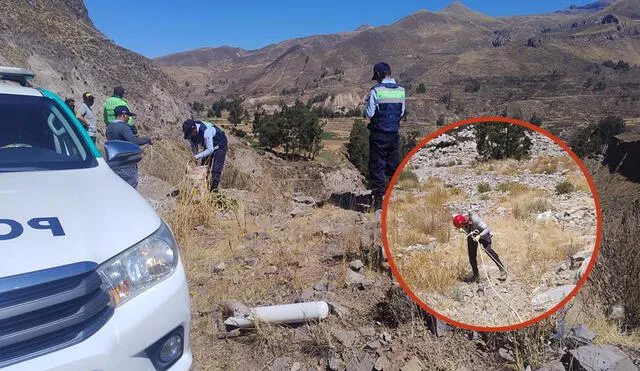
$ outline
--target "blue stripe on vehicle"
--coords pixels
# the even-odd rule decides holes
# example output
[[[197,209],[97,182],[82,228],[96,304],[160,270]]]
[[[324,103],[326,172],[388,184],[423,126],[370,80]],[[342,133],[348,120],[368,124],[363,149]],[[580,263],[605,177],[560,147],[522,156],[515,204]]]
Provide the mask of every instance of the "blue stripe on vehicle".
[[[78,129],[91,150],[95,157],[99,158],[103,157],[101,153],[93,142],[84,128],[68,106],[64,102],[62,99],[55,94],[43,88],[37,89],[42,92],[45,96],[57,102],[59,106],[63,109],[68,116],[72,118],[72,122],[75,124]]]

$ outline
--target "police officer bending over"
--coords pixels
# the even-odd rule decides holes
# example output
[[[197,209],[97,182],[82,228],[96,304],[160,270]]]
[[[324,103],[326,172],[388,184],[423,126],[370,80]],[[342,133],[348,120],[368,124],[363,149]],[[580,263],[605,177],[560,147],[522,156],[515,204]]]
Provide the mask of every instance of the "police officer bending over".
[[[219,128],[211,123],[191,120],[189,119],[183,122],[183,128],[184,138],[190,141],[192,152],[196,160],[202,160],[203,164],[209,165],[208,171],[209,171],[210,184],[209,191],[217,191],[220,181],[227,150],[227,139],[225,133]],[[203,146],[204,150],[198,153],[199,146]]]

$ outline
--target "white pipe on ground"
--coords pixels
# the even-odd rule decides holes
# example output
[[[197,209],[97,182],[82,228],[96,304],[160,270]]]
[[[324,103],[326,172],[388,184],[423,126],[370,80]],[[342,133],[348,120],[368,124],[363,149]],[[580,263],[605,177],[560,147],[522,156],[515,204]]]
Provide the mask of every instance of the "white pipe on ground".
[[[247,317],[229,317],[224,323],[227,325],[242,328],[251,328],[255,327],[255,322],[261,322],[277,324],[283,324],[298,323],[316,320],[325,319],[329,316],[329,305],[324,301],[318,301],[316,302],[310,302],[280,305],[257,307],[251,308],[251,315]]]

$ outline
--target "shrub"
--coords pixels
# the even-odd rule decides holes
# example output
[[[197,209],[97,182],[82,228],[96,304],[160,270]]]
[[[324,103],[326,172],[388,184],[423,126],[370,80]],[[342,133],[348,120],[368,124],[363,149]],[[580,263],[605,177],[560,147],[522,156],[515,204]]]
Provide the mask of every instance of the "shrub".
[[[622,325],[633,329],[640,327],[640,280],[636,279],[640,276],[640,244],[638,244],[638,230],[640,230],[640,201],[634,201],[628,210],[621,215],[613,215],[612,210],[605,215],[602,244],[598,256],[597,263],[593,270],[593,274],[589,278],[607,307],[617,304],[622,304],[625,308],[625,317]]]
[[[436,123],[437,126],[443,126],[445,122],[445,118],[444,114],[439,114]]]
[[[625,128],[625,122],[621,117],[613,116],[607,116],[599,121],[598,124],[592,124],[579,131],[570,142],[570,145],[573,150],[578,156],[583,157],[596,153],[602,153],[603,147],[610,142],[614,136],[623,132]]]
[[[508,123],[496,122],[486,122],[473,125],[476,138],[477,149],[481,160],[513,158],[519,160],[528,157],[532,145],[532,141],[528,135],[531,131],[524,127]]]
[[[399,157],[401,160],[416,146],[418,142],[417,138],[419,134],[418,132],[411,132],[400,135],[399,146]]]
[[[497,185],[495,188],[496,191],[502,192],[509,193],[512,195],[520,194],[528,191],[530,189],[527,187],[519,183],[511,182],[505,182],[507,183],[502,183]]]
[[[416,93],[420,93],[421,94],[426,93],[426,88],[424,84],[425,83],[419,83],[419,84],[416,89]]]
[[[369,173],[368,167],[369,149],[369,132],[363,120],[354,120],[354,122],[349,137],[349,141],[347,144],[347,155],[350,162],[368,179]]]
[[[451,92],[448,92],[440,96],[439,101],[441,103],[445,104],[445,105],[447,109],[451,109],[452,105],[452,96]]]
[[[556,194],[560,195],[563,194],[567,194],[572,192],[575,190],[575,186],[571,182],[564,180],[556,185],[555,190]]]
[[[398,184],[402,183],[403,185],[411,187],[416,187],[420,185],[420,184],[419,180],[417,176],[414,172],[407,168],[406,168],[399,174],[398,179]]]
[[[247,133],[244,130],[235,128],[236,127],[232,127],[231,130],[231,134],[232,134],[241,138],[242,138],[246,137]]]
[[[317,115],[304,104],[297,100],[293,106],[281,105],[281,109],[273,114],[268,114],[263,111],[257,111],[254,115],[253,130],[261,146],[271,148],[282,147],[287,154],[292,153],[304,156],[310,158],[314,158],[319,152],[322,146],[322,137],[325,123],[320,121]]]
[[[479,185],[478,183],[477,189],[479,193],[485,193],[490,191],[491,189],[490,185],[487,183],[480,183]]]

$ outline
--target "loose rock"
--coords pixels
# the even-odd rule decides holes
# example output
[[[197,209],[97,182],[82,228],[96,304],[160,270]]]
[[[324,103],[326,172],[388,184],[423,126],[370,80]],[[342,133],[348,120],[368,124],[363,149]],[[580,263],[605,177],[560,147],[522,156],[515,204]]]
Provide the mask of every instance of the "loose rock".
[[[618,348],[612,345],[591,345],[587,346],[583,346],[569,351],[569,352],[579,364],[583,368],[588,371],[610,370],[615,371],[634,370],[636,367],[628,356]]]
[[[349,266],[353,271],[358,272],[362,272],[365,266],[362,262],[362,261],[358,259],[359,260],[354,260],[349,263]]]

